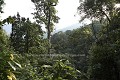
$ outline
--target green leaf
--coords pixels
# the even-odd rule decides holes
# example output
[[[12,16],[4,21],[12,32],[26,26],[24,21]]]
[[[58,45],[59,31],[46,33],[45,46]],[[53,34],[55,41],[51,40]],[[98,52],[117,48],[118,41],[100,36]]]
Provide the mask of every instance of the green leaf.
[[[64,68],[71,70],[73,70],[73,68],[69,66],[67,66]]]
[[[13,61],[18,67],[22,68],[20,64],[14,61]]]
[[[49,68],[53,66],[47,65],[43,65],[42,67]]]
[[[8,63],[15,72],[16,69],[9,61]]]
[[[6,23],[6,19],[5,18],[2,22],[4,25]]]

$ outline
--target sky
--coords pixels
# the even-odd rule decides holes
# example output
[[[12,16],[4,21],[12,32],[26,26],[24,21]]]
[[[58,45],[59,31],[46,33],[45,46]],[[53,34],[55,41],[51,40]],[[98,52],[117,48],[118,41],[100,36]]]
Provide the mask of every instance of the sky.
[[[71,26],[69,25],[75,24],[79,22],[79,18],[81,17],[77,16],[77,8],[79,5],[79,0],[59,0],[59,3],[56,8],[58,11],[58,16],[60,17],[60,21],[59,22],[56,26],[56,28],[60,29],[64,27]]]
[[[56,7],[56,8],[58,12],[57,14],[60,18],[59,23],[55,25],[55,29],[58,30],[56,29],[61,29],[69,26],[75,24],[79,23],[80,16],[77,15],[77,8],[79,5],[79,0],[59,0],[59,2],[57,6]],[[3,10],[4,12],[1,16],[2,19],[7,18],[9,16],[13,16],[17,14],[18,11],[22,17],[27,17],[25,18],[29,17],[31,19],[34,17],[30,14],[34,12],[34,4],[30,1],[32,0],[5,0],[6,5],[4,6]],[[10,31],[10,27],[9,29],[7,26],[3,28],[5,28],[6,29],[7,27],[7,31]]]

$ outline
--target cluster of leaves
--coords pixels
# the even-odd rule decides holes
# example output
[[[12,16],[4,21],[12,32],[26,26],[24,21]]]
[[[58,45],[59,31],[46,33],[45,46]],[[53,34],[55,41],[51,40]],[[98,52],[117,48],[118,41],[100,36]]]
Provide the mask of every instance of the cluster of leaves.
[[[0,64],[1,62],[0,69],[0,79],[3,80],[12,80],[10,79],[15,80],[16,80],[16,78],[14,74],[14,71],[16,71],[15,65],[18,65],[16,66],[21,67],[20,63],[19,65],[18,62],[16,60],[16,58],[15,60],[13,54],[14,52],[12,50],[12,48],[11,50],[8,44],[8,38],[5,33],[3,29],[1,29],[0,32]]]
[[[56,51],[54,52],[59,54],[60,53],[68,53],[68,49],[67,51],[68,47],[67,49],[68,45],[68,37],[70,32],[71,34],[71,31],[68,31],[64,32],[60,31],[61,32],[56,33],[51,36],[51,40],[52,48]],[[68,32],[68,34],[66,33]]]
[[[58,0],[31,0],[34,4],[35,6],[35,10],[37,10],[33,13],[34,17],[35,18],[37,23],[40,24],[46,25],[45,26],[45,27],[47,31],[47,37],[49,41],[49,45],[50,44],[50,40],[51,32],[52,32],[54,28],[54,24],[57,23],[58,23],[59,18],[56,14],[57,12],[55,8],[56,4],[57,6]],[[49,47],[48,48],[49,50]]]
[[[35,10],[37,11],[32,14],[36,17],[33,17],[37,20],[35,21],[41,24],[45,24],[47,30],[47,25],[49,24],[48,22],[49,14],[51,18],[50,19],[50,26],[51,28],[50,29],[52,30],[52,25],[53,27],[54,23],[57,23],[59,18],[58,17],[57,15],[56,17],[56,12],[57,12],[54,6],[56,6],[58,2],[58,0],[31,0],[35,5],[36,9]]]
[[[92,34],[98,35],[98,33],[100,30],[101,25],[98,21],[94,21],[93,24],[82,26],[81,28],[75,29],[71,31],[69,30],[65,32],[60,31],[60,32],[53,34],[51,38],[52,47],[55,51],[55,53],[64,54],[64,55],[68,54],[68,57],[72,59],[71,60],[75,66],[75,68],[80,70],[84,72],[87,72],[87,68],[88,64],[87,60],[89,53],[89,51],[93,43],[96,39],[94,35]],[[76,56],[73,56],[74,55]]]
[[[15,21],[14,22],[12,25],[12,32],[10,36],[11,44],[11,45],[15,50],[16,51],[20,53],[37,53],[35,54],[41,53],[45,53],[46,49],[45,51],[45,46],[47,46],[45,38],[43,41],[43,33],[44,33],[41,28],[42,27],[34,22],[33,24],[28,18],[26,20],[24,17],[20,17],[19,13],[18,12],[17,17],[15,16],[13,17]]]
[[[34,22],[32,23],[27,17],[27,19],[22,17],[18,14],[12,18],[13,17],[9,17],[0,22],[1,27],[0,32],[0,64],[1,62],[0,69],[0,79],[3,80],[16,80],[14,73],[18,74],[17,75],[16,75],[19,80],[81,80],[79,79],[88,80],[120,80],[120,58],[119,60],[120,54],[120,35],[120,8],[116,8],[115,5],[120,3],[120,1],[118,0],[80,0],[80,5],[78,8],[80,14],[84,14],[82,20],[86,18],[90,18],[99,20],[89,25],[76,29],[72,31],[60,32],[54,34],[51,38],[52,48],[53,52],[50,53],[57,53],[70,54],[66,57],[59,57],[43,56],[41,55],[50,52],[46,50],[50,44],[47,39],[44,39],[43,36],[44,32],[42,30],[40,25],[43,24],[45,25],[48,33],[48,38],[50,41],[50,36],[53,29],[53,25],[58,22],[58,16],[56,16],[56,12],[55,6],[57,5],[58,1],[59,0],[31,0],[35,5],[36,10],[37,11],[33,13],[35,20],[36,18],[36,23]],[[12,32],[10,36],[10,43],[1,26],[7,22],[8,23],[12,23]],[[18,60],[22,63],[21,65],[16,62],[19,62],[15,60],[13,54],[13,50],[9,47],[12,47],[16,53],[19,53]],[[68,60],[63,60],[63,58],[68,58],[70,57],[74,66],[74,67],[70,64]],[[4,2],[5,1],[1,0],[0,3],[1,7],[0,8],[0,12],[2,12],[2,6]],[[19,68],[22,65],[23,68],[18,70],[19,72],[14,71],[17,69],[15,66],[16,64]],[[78,69],[82,71],[82,73],[77,70]],[[72,55],[76,55],[73,58]]]
[[[97,36],[97,39],[91,48],[90,53],[89,71],[88,69],[89,77],[90,80],[96,79],[105,80],[119,80],[120,78],[120,62],[119,64],[120,59],[117,57],[120,57],[119,52],[120,52],[119,47],[119,42],[120,36],[119,38],[120,32],[120,27],[119,23],[120,19],[120,10],[119,12],[120,7],[115,7],[116,4],[120,4],[120,2],[117,0],[85,0],[80,3],[81,4],[78,9],[79,9],[80,12],[84,12],[85,14],[84,18],[88,18],[97,19],[103,24],[103,27],[101,31]]]
[[[70,66],[71,65],[68,60],[56,60],[54,64],[52,66],[50,65],[43,65],[41,68],[42,72],[41,73],[41,78],[39,79],[44,80],[79,80],[79,75],[80,77],[81,72]]]
[[[55,14],[56,14],[56,11],[54,7],[57,3],[59,1],[55,0],[47,1],[48,0],[43,1],[43,5],[41,1],[34,2],[36,6],[36,9],[38,13],[34,13],[37,23],[33,23],[27,18],[26,20],[24,17],[20,17],[20,16],[18,13],[17,16],[11,17],[8,18],[0,22],[1,25],[7,22],[8,23],[12,23],[12,32],[10,36],[10,43],[6,43],[5,45],[0,44],[1,51],[0,55],[1,55],[0,59],[2,59],[1,63],[3,64],[0,67],[0,76],[1,80],[16,80],[14,73],[16,73],[16,75],[19,80],[24,79],[24,80],[28,79],[35,80],[43,79],[43,80],[47,79],[50,80],[58,80],[69,79],[73,80],[73,79],[77,80],[77,74],[78,74],[76,70],[68,65],[68,61],[61,60],[54,63],[53,64],[53,59],[48,58],[46,58],[46,60],[48,59],[51,61],[47,61],[43,60],[43,63],[40,59],[39,54],[44,53],[46,53],[46,46],[48,46],[47,42],[44,38],[43,40],[43,33],[40,24],[45,24],[47,29],[50,29],[50,33],[53,30],[52,27],[54,24],[54,23],[58,22],[58,18],[59,19]],[[18,61],[15,61],[13,56],[13,52],[10,48],[10,47],[13,48],[16,53],[19,53],[18,58],[18,60],[22,63],[21,65],[16,62]],[[43,65],[45,66],[39,67],[44,64],[47,63],[51,64],[50,68],[48,68],[48,65]],[[22,69],[19,69],[14,66],[15,63],[20,68],[22,64]],[[2,34],[4,33],[2,31],[0,35],[0,38],[3,38]],[[1,43],[4,43],[4,40],[6,39],[1,39]],[[17,68],[19,72],[14,71],[16,70]],[[42,12],[43,10],[44,14],[40,12]],[[45,56],[42,58],[45,59]],[[52,73],[52,76],[48,76],[51,75]],[[50,19],[50,24],[49,22]],[[38,54],[37,56],[35,55]]]
[[[78,12],[79,10],[80,14],[84,14],[81,20],[84,20],[86,18],[92,18],[101,20],[106,17],[108,20],[109,21],[110,21],[112,16],[114,16],[115,8],[115,4],[118,3],[118,0],[80,0],[80,6],[78,8]]]
[[[16,77],[14,73],[15,73],[16,69],[15,65],[18,65],[16,66],[21,67],[20,63],[19,65],[18,63],[14,57],[13,54],[14,52],[13,51],[9,46],[9,39],[5,32],[2,28],[2,25],[6,24],[4,23],[9,23],[7,24],[12,23],[14,22],[13,17],[12,19],[10,15],[9,17],[5,19],[2,21],[0,21],[0,80],[16,80]],[[0,13],[3,13],[2,9],[4,4],[4,0],[0,0]]]
[[[116,80],[120,79],[119,73],[120,71],[120,65],[119,61],[120,61],[119,57],[120,57],[119,53],[120,51],[119,46],[120,48],[119,44],[120,46],[120,36],[119,38],[120,32],[119,26],[120,25],[116,25],[119,24],[119,22],[116,24],[116,23],[115,21],[116,26],[108,26],[106,27],[110,30],[108,31],[102,32],[101,36],[91,49],[90,64],[90,69],[89,67],[91,78],[94,79],[92,78],[99,79],[112,80]],[[112,21],[114,22],[113,19]]]

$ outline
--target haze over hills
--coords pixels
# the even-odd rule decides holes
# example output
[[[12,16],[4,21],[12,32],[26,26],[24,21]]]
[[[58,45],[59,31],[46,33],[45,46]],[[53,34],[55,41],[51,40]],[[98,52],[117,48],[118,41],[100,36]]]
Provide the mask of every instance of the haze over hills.
[[[66,27],[62,29],[55,30],[53,33],[58,33],[56,32],[63,31],[64,32],[68,30],[72,30],[80,27],[81,26],[83,25],[79,23],[75,23],[77,24],[74,24],[70,26]],[[11,25],[4,25],[3,28],[7,33],[8,34],[12,33],[11,32]]]
[[[71,30],[79,28],[85,24],[81,23],[75,23],[77,24],[73,24],[69,26],[65,27],[61,29],[57,29],[52,32],[52,34],[56,33],[60,31],[63,31],[64,32],[68,30]],[[8,35],[11,33],[11,26],[13,25],[9,24],[7,24],[3,26],[4,31],[5,30]],[[46,36],[48,34],[43,35]]]
[[[60,29],[54,31],[53,33],[58,33],[56,32],[63,31],[64,32],[68,30],[72,30],[78,28],[79,28],[84,24],[80,23],[75,23],[77,24],[73,24],[64,28]]]

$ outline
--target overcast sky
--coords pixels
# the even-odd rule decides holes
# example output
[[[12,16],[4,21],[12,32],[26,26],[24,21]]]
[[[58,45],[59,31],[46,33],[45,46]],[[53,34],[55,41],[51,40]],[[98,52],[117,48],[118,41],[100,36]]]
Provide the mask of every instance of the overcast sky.
[[[56,7],[56,8],[58,11],[57,15],[60,17],[59,23],[55,25],[57,26],[55,26],[56,28],[57,29],[61,29],[68,26],[78,23],[80,18],[81,17],[77,16],[77,8],[79,5],[79,0],[59,0],[59,3]],[[22,17],[29,17],[31,20],[33,16],[30,14],[34,12],[34,6],[32,2],[30,1],[32,0],[5,0],[6,5],[4,7],[4,12],[1,16],[2,19],[7,18],[5,17],[16,15],[18,11]]]

